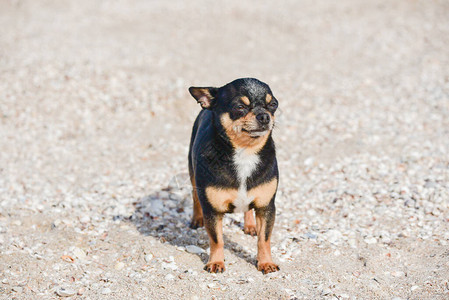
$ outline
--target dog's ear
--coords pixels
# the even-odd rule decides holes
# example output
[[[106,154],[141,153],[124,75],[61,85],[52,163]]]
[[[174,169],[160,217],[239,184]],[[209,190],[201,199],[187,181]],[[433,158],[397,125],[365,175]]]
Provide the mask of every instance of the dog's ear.
[[[189,90],[190,94],[197,100],[197,103],[200,103],[201,107],[207,109],[211,109],[215,104],[215,100],[214,100],[217,94],[218,90],[218,88],[212,87],[190,87]]]

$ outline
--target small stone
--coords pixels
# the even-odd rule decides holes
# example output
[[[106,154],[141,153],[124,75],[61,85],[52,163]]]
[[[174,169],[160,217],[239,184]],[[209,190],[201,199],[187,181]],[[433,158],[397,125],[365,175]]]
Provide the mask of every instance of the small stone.
[[[405,275],[405,273],[401,271],[394,271],[390,273],[392,274],[391,275],[395,277],[404,277]]]
[[[71,289],[67,289],[63,287],[61,287],[56,290],[56,294],[61,297],[68,297],[72,296],[76,294],[76,291]]]
[[[326,296],[331,294],[333,292],[328,288],[326,288],[322,290],[321,293],[322,296]]]
[[[315,161],[314,157],[309,157],[305,159],[303,163],[304,163],[305,166],[309,167],[313,165]]]
[[[82,249],[75,247],[73,251],[74,256],[78,258],[78,259],[82,259],[86,258],[86,254]]]
[[[310,216],[314,216],[318,213],[313,209],[309,209],[308,211],[307,209],[307,214]]]
[[[207,285],[209,287],[207,288],[213,289],[217,289],[218,287],[215,283],[211,283]]]
[[[349,238],[348,243],[351,248],[356,248],[357,246],[357,241],[354,239],[350,239]]]
[[[106,295],[111,293],[112,291],[108,288],[104,288],[101,290],[101,294]]]
[[[178,269],[178,267],[175,262],[168,263],[164,262],[162,262],[161,266],[163,269],[167,269],[176,270]]]
[[[426,180],[426,182],[424,186],[424,187],[428,189],[435,188],[437,187],[437,184],[435,182],[428,180]]]
[[[309,239],[317,239],[317,235],[313,233],[309,232],[305,234],[305,237]]]
[[[77,293],[77,295],[83,295],[85,292],[85,288],[83,287],[79,289]]]
[[[375,244],[377,243],[377,239],[374,237],[370,237],[372,238],[365,238],[364,241],[365,243],[370,244]]]
[[[18,293],[22,293],[23,289],[22,287],[17,286],[12,288],[13,291]]]
[[[114,269],[118,270],[122,270],[125,266],[126,265],[122,262],[118,262],[114,267]]]
[[[165,277],[165,279],[170,281],[174,279],[175,277],[175,276],[171,274],[167,274]]]
[[[81,223],[85,224],[89,223],[91,219],[90,218],[88,215],[85,215],[81,217],[80,220]]]
[[[159,194],[160,198],[166,199],[169,198],[170,193],[166,191],[161,191]],[[156,201],[153,201],[154,204],[157,200],[154,200]],[[163,206],[162,202],[161,200],[161,205]]]
[[[15,220],[11,222],[12,225],[21,226],[22,224],[23,223],[19,220]]]
[[[387,244],[391,244],[392,241],[391,238],[388,237],[384,237],[381,239],[382,243]]]
[[[415,290],[419,289],[419,286],[415,285],[411,287],[411,291],[415,291]]]
[[[325,235],[328,241],[333,244],[338,244],[342,236],[341,232],[337,230],[329,230]]]
[[[153,259],[153,255],[151,254],[147,254],[144,256],[144,260],[148,263]]]
[[[186,246],[186,251],[190,253],[196,254],[200,254],[205,253],[205,250],[197,246],[193,245],[190,245]]]

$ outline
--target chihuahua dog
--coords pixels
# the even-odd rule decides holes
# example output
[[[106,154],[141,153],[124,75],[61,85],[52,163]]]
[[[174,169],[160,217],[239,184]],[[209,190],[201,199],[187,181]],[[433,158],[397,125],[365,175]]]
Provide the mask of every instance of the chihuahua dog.
[[[194,207],[191,228],[205,226],[210,240],[210,253],[209,260],[204,269],[209,272],[221,272],[225,271],[222,220],[224,213],[244,212],[244,233],[258,236],[257,268],[265,274],[279,270],[279,266],[272,262],[270,240],[275,218],[275,199],[279,176],[272,131],[278,102],[267,84],[253,78],[238,79],[219,88],[211,87],[190,87],[189,92],[203,108],[194,122],[189,151],[189,172],[193,190]],[[257,218],[254,219],[253,209]]]

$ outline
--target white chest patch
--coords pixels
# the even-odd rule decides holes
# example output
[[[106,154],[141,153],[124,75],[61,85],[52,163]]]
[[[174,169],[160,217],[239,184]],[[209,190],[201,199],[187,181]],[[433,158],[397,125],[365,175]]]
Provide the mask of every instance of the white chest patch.
[[[232,204],[236,207],[235,208],[234,212],[247,212],[249,204],[253,201],[252,197],[249,197],[247,191],[247,184],[246,184],[248,177],[250,177],[255,170],[259,161],[259,156],[255,154],[249,154],[243,149],[237,149],[233,159],[235,164],[238,178],[240,183],[237,197]]]

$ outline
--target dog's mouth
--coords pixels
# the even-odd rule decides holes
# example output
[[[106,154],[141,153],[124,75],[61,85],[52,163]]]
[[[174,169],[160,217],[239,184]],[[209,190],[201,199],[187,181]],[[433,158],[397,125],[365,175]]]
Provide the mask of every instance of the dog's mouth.
[[[261,128],[249,130],[249,129],[242,128],[242,131],[247,133],[251,136],[250,137],[256,138],[265,135],[269,130],[268,126],[267,128]]]

